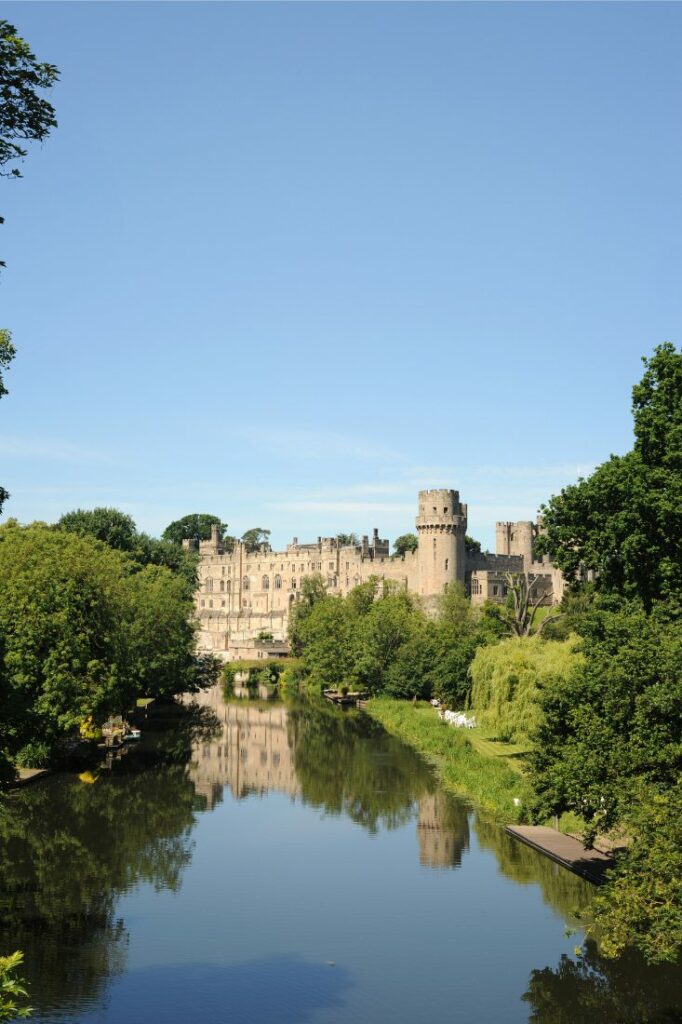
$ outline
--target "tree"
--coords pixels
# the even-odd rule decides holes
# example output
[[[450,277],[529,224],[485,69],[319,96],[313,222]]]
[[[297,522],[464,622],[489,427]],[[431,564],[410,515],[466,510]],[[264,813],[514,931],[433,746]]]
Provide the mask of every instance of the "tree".
[[[56,759],[87,718],[100,725],[110,714],[123,714],[139,696],[168,696],[211,683],[215,668],[195,655],[192,593],[183,577],[162,566],[141,566],[129,555],[90,537],[39,525],[23,528],[9,523],[0,529],[0,706],[0,768],[10,774],[14,760],[34,766]]]
[[[507,588],[507,602],[503,605],[489,604],[486,610],[487,614],[498,619],[507,633],[519,637],[526,637],[534,633],[541,634],[548,625],[557,621],[564,613],[557,607],[553,608],[536,626],[538,612],[546,597],[546,592],[537,585],[541,576],[507,572],[504,576]]]
[[[393,543],[395,557],[401,557],[410,552],[415,552],[418,547],[418,536],[412,533],[407,533],[398,537]]]
[[[4,382],[3,371],[7,369],[15,356],[16,352],[11,340],[11,334],[8,330],[0,329],[0,398],[8,393],[7,389]],[[9,496],[8,492],[4,488],[0,487],[0,513],[2,510],[3,505]]]
[[[472,557],[481,553],[481,546],[480,542],[467,535],[465,537],[465,549],[467,556]]]
[[[680,878],[682,874],[682,776],[673,786],[662,791],[650,786],[642,786],[625,817],[627,830],[631,838],[630,846],[619,858],[609,884],[598,896],[596,902],[596,925],[603,935],[602,950],[608,956],[620,956],[627,947],[633,944],[641,950],[650,963],[675,961],[682,946],[682,896],[680,892]]]
[[[635,447],[623,457],[613,456],[588,478],[564,489],[542,508],[544,532],[538,540],[538,551],[549,554],[572,584],[579,584],[585,568],[595,570],[597,587],[625,598],[640,598],[647,610],[660,598],[670,601],[679,609],[682,584],[682,354],[668,342],[657,347],[651,357],[643,360],[646,370],[642,381],[633,388]]]
[[[648,616],[641,605],[631,604],[614,610],[600,602],[581,624],[583,658],[568,677],[557,676],[545,681],[542,694],[542,720],[530,760],[532,779],[537,796],[536,812],[540,819],[572,809],[588,822],[588,837],[620,825],[627,817],[642,785],[649,785],[663,792],[675,786],[682,770],[682,620],[669,621],[666,608],[657,608]]]
[[[315,605],[319,602],[327,598],[326,582],[320,573],[314,573],[303,577],[298,599],[290,611],[288,630],[289,640],[293,654],[301,655],[304,641],[303,636],[304,624],[309,617]]]
[[[508,638],[496,645],[480,646],[476,651],[470,669],[472,683],[470,700],[478,722],[494,734],[496,738],[506,741],[528,743],[536,734],[543,720],[542,694],[555,678],[564,684],[582,658],[577,652],[577,642],[575,636],[563,642],[545,642],[538,636]]]
[[[134,550],[137,537],[137,531],[133,519],[128,515],[115,508],[99,507],[92,510],[77,509],[63,515],[56,524],[56,529],[74,533],[81,537],[90,536],[103,542],[113,549],[129,552]]]
[[[356,546],[359,544],[359,539],[356,533],[352,532],[350,533],[341,533],[337,534],[337,543],[339,547]]]
[[[31,1015],[31,1009],[27,1007],[21,1007],[19,1001],[27,997],[27,992],[21,981],[16,978],[15,972],[23,961],[23,955],[19,950],[10,955],[0,957],[0,1022],[8,1022],[26,1018]]]
[[[39,95],[37,91],[51,88],[59,78],[58,69],[53,65],[37,61],[26,42],[18,36],[15,28],[5,20],[0,20],[0,176],[21,177],[21,170],[17,167],[7,167],[10,163],[23,160],[27,152],[20,143],[32,141],[43,141],[57,124],[54,109],[50,103]],[[0,216],[0,224],[4,222]]]
[[[75,510],[62,516],[55,528],[83,537],[90,536],[104,543],[110,548],[128,553],[140,565],[155,565],[164,566],[183,578],[190,597],[196,588],[197,580],[197,556],[167,539],[158,540],[138,531],[133,519],[128,515],[115,508],[98,507],[92,510]]]
[[[163,539],[180,546],[183,540],[208,540],[211,536],[211,530],[212,526],[218,526],[219,539],[223,540],[228,524],[222,522],[219,517],[208,514],[189,514],[178,520],[174,521],[168,525],[161,535]]]
[[[246,548],[247,552],[253,552],[258,550],[264,545],[269,548],[269,538],[271,531],[263,528],[251,528],[244,533],[241,538]]]

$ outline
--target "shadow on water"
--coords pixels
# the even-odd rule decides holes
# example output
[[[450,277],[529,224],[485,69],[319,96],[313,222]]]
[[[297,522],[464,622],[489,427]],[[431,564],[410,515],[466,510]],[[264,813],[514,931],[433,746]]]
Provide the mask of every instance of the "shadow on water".
[[[90,1002],[100,995],[106,983],[124,970],[128,938],[124,923],[115,917],[117,899],[136,884],[146,882],[160,889],[178,890],[192,851],[191,832],[199,802],[184,765],[198,736],[210,734],[216,723],[204,708],[173,713],[156,721],[152,743],[109,765],[77,777],[61,775],[0,800],[0,952],[22,949],[26,955],[22,973],[29,983],[32,1001],[40,1011]]]
[[[636,951],[626,951],[618,960],[609,960],[601,956],[594,941],[584,943],[581,957],[575,960],[563,955],[557,967],[532,971],[523,999],[530,1007],[529,1021],[533,1024],[678,1024],[682,1019],[682,964],[668,964],[648,967]]]
[[[500,824],[479,813],[475,817],[475,829],[479,844],[482,848],[491,850],[495,855],[500,873],[520,885],[539,885],[545,903],[558,913],[570,925],[578,926],[589,909],[594,891],[592,885],[529,847],[508,835]]]
[[[343,1007],[343,993],[350,987],[350,975],[344,968],[310,962],[295,956],[283,955],[234,965],[208,964],[175,964],[131,971],[115,984],[112,994],[116,1007],[116,1019],[126,1020],[126,1024],[147,1024],[151,1021],[162,1021],[166,1024],[188,1024],[194,1020],[205,1024],[285,1024],[303,1024],[314,1019],[320,1011]],[[98,1009],[92,1016],[86,1015],[79,1018],[82,1023],[107,1020]]]

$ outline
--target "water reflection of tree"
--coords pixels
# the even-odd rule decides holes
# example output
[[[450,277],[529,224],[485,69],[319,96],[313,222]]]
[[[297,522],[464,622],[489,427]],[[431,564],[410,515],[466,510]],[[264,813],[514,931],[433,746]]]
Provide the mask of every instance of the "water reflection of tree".
[[[420,757],[367,716],[350,713],[344,714],[318,703],[304,703],[291,706],[288,717],[289,740],[293,750],[295,766],[305,801],[335,814],[347,814],[352,820],[375,833],[379,827],[395,828],[409,821],[414,813],[414,804],[422,794],[433,792],[435,785],[431,771]]]
[[[123,969],[127,939],[124,923],[114,917],[117,897],[141,881],[176,891],[191,856],[190,833],[194,822],[195,794],[183,764],[167,764],[189,749],[197,728],[206,726],[191,713],[168,725],[154,748],[123,759],[90,786],[71,777],[61,777],[12,795],[0,803],[0,949],[22,948],[26,955],[24,974],[31,986],[31,1000],[42,1011],[94,1000],[108,980]],[[139,768],[156,760],[156,767]]]
[[[545,902],[566,919],[575,923],[588,911],[593,891],[590,884],[507,834],[501,825],[478,813],[475,819],[475,830],[481,847],[494,851],[501,873],[518,884],[539,884]]]
[[[532,1007],[529,1021],[535,1024],[672,1024],[682,1019],[682,965],[667,964],[653,967],[645,965],[641,956],[630,950],[617,960],[609,960],[600,956],[596,944],[589,940],[583,947],[583,955],[576,960],[563,955],[556,969],[548,968],[531,972],[528,989],[522,998]]]

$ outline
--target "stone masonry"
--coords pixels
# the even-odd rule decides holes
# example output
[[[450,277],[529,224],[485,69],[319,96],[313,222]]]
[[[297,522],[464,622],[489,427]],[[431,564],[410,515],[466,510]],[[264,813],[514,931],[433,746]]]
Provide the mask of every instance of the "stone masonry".
[[[460,502],[457,490],[437,489],[419,491],[416,529],[419,539],[419,548],[400,557],[390,556],[389,540],[380,538],[377,528],[358,545],[341,546],[335,537],[318,537],[316,543],[300,544],[296,537],[284,551],[274,552],[266,545],[252,553],[238,540],[231,552],[224,549],[215,527],[210,540],[198,543],[200,559],[196,608],[200,626],[198,638],[199,650],[209,651],[226,660],[244,657],[268,657],[268,646],[258,641],[259,634],[266,633],[279,643],[286,640],[289,610],[299,597],[303,578],[319,572],[325,580],[329,594],[346,595],[355,587],[373,577],[390,580],[422,598],[427,606],[451,583],[462,583],[473,604],[504,600],[506,595],[505,572],[526,573],[546,605],[560,600],[564,588],[560,572],[545,559],[536,561],[532,547],[541,527],[529,521],[496,524],[496,553],[466,554],[467,506]],[[196,549],[197,545],[186,541],[185,546]]]

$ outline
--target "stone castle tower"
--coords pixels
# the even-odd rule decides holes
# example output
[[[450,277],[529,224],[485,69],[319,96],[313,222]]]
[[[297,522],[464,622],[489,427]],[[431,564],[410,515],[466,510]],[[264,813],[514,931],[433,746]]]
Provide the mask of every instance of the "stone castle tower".
[[[416,527],[419,539],[419,592],[423,595],[441,594],[447,583],[458,582],[464,584],[466,567],[465,538],[467,523],[467,506],[460,503],[458,491],[445,489],[419,491],[419,513],[416,519]]]

